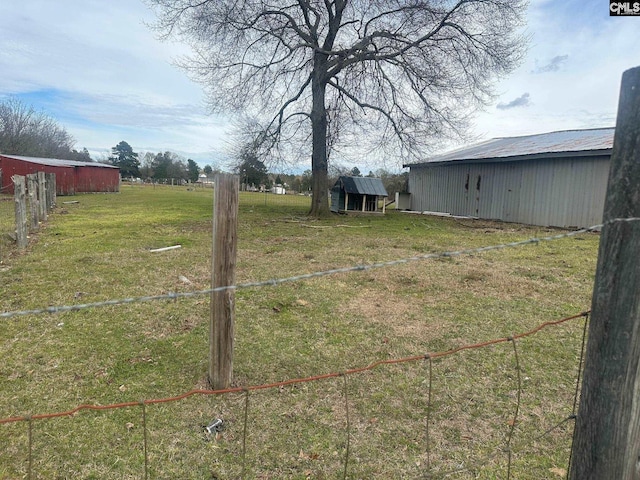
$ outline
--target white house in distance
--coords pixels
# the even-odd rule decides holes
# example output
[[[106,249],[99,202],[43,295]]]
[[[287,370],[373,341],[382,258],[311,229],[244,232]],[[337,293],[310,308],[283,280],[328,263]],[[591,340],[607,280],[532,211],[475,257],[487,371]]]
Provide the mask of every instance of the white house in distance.
[[[602,223],[602,219],[614,133],[612,128],[562,131],[526,136],[496,138],[430,158],[423,162],[407,164],[409,171],[410,210],[435,212],[535,225],[568,228],[582,228]]]

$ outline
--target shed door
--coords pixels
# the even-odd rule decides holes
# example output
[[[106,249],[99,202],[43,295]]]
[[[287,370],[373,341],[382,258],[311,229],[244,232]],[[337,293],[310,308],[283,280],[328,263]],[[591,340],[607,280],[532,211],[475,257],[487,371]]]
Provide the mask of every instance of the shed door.
[[[336,213],[340,211],[342,205],[344,205],[344,191],[337,189],[332,189],[331,194],[331,205],[330,210]]]
[[[502,219],[506,221],[518,221],[519,219],[520,198],[521,190],[521,171],[516,165],[506,165],[504,168],[504,177],[503,214]]]

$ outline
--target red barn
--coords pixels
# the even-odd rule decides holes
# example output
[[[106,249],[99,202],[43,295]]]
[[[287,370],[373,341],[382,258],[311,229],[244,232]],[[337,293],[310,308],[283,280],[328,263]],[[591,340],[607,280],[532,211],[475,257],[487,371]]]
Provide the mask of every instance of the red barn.
[[[0,154],[1,189],[6,193],[13,193],[13,184],[11,179],[12,175],[25,175],[42,171],[55,174],[57,195],[72,195],[76,193],[93,192],[119,192],[120,177],[119,168],[115,166],[91,162],[84,162],[60,159],[39,158]]]

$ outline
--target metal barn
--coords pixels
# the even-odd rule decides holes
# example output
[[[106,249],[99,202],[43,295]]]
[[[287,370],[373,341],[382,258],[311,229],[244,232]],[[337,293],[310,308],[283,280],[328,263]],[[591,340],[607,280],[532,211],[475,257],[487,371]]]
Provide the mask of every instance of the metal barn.
[[[409,177],[410,210],[434,212],[535,225],[569,228],[582,228],[601,223],[602,219],[614,133],[614,128],[564,131],[517,137],[496,138],[465,148],[434,157],[425,162],[404,165],[410,168]]]
[[[2,188],[4,193],[13,193],[13,186],[11,178],[14,175],[25,175],[42,171],[55,174],[57,195],[72,195],[76,193],[91,192],[118,192],[120,183],[119,168],[115,166],[91,162],[83,162],[60,159],[52,159],[0,154],[0,165]]]
[[[378,212],[385,213],[385,204],[383,200],[381,210],[378,205],[380,198],[385,199],[388,195],[380,178],[362,177],[340,176],[331,191],[331,206],[330,208],[332,212]]]

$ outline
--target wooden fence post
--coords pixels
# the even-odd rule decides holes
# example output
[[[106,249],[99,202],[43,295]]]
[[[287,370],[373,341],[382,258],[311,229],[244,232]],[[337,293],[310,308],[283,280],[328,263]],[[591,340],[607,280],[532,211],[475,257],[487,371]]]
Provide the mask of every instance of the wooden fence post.
[[[28,243],[27,235],[28,231],[26,209],[26,192],[25,177],[23,176],[13,175],[12,179],[14,186],[15,214],[16,234],[17,247],[21,249],[25,249]]]
[[[51,178],[52,186],[52,191],[51,193],[53,207],[57,205],[57,182],[56,175],[52,174]]]
[[[39,207],[37,189],[38,191],[37,185],[38,179],[37,174],[27,174],[27,190],[29,199],[29,203],[30,231],[34,232],[39,229]]]
[[[47,209],[52,210],[56,203],[56,178],[55,173],[45,173],[46,186],[47,202]]]
[[[47,206],[46,187],[45,172],[41,171],[37,172],[38,178],[38,193],[39,217],[42,222],[45,222],[47,219]]]
[[[217,174],[214,181],[213,253],[212,268],[212,288],[234,285],[237,245],[237,229],[239,176],[229,174]],[[209,381],[213,389],[226,389],[231,385],[233,377],[233,354],[235,307],[235,293],[233,289],[211,293],[211,314],[209,356]]]
[[[613,219],[640,217],[640,66],[623,73],[607,192],[604,211],[604,226],[601,234],[596,275],[581,397],[574,435],[570,476],[571,480],[640,480],[640,221],[605,223]]]

